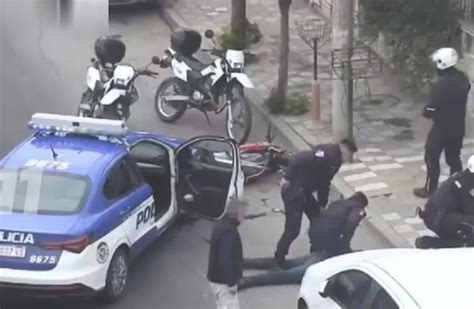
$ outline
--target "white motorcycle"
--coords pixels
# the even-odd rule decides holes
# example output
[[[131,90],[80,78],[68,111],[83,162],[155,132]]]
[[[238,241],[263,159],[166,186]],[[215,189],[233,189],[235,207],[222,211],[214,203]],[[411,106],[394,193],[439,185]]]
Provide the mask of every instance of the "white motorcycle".
[[[88,67],[87,78],[87,89],[82,98],[78,112],[78,116],[85,117],[127,120],[130,116],[130,106],[139,99],[139,95],[134,83],[136,78],[143,75],[155,78],[159,73],[148,70],[148,67],[152,64],[160,64],[160,59],[156,56],[152,58],[152,62],[143,69],[137,70],[133,66],[125,64],[118,64],[108,68],[102,68],[95,59],[91,59],[92,65]],[[111,78],[107,80],[103,72]],[[112,70],[112,74],[106,72]]]
[[[201,36],[198,32],[191,30],[181,30],[174,32],[171,36],[171,46],[165,52],[166,56],[161,62],[161,68],[171,67],[175,76],[163,81],[158,88],[155,97],[155,110],[158,116],[162,121],[170,123],[179,120],[188,108],[194,108],[203,112],[209,124],[210,123],[207,112],[213,111],[216,115],[226,110],[226,127],[227,135],[242,144],[247,140],[251,130],[252,122],[252,114],[250,105],[244,94],[244,88],[254,88],[253,83],[243,71],[245,62],[243,50],[230,50],[224,51],[214,48],[205,50],[218,57],[212,64],[205,64],[194,58],[193,54],[201,47]],[[205,31],[205,37],[212,40],[214,35],[212,30]]]

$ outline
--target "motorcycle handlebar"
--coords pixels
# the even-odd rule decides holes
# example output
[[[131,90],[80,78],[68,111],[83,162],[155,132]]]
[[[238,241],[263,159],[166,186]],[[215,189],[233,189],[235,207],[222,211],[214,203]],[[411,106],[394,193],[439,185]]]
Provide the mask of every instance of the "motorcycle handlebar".
[[[142,75],[143,75],[155,78],[155,76],[160,75],[158,74],[160,73],[156,72],[150,70],[144,69],[146,70],[140,70],[137,72],[137,76]]]

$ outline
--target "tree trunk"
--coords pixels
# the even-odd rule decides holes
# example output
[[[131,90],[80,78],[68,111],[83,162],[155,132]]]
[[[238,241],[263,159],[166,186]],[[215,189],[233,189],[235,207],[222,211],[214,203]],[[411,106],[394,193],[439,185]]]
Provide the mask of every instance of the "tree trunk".
[[[247,26],[246,9],[246,0],[231,0],[231,32],[235,37],[239,43],[241,49],[245,49],[246,30]]]
[[[292,0],[279,0],[280,18],[280,35],[279,58],[278,81],[276,90],[279,106],[278,110],[283,111],[285,104],[287,100],[288,78],[289,56],[289,11],[291,4]]]

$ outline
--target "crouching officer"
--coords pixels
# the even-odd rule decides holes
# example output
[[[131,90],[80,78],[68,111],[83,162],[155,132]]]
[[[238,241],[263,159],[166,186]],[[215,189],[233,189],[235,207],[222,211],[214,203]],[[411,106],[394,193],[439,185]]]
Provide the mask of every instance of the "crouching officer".
[[[305,213],[309,220],[319,214],[320,208],[324,208],[327,204],[331,181],[340,168],[341,164],[352,160],[354,154],[358,149],[352,141],[346,139],[338,144],[325,144],[314,147],[312,150],[305,151],[295,154],[287,167],[282,183],[281,196],[284,203],[285,213],[285,224],[284,231],[277,245],[275,256],[276,261],[282,268],[286,268],[285,258],[288,253],[290,245],[298,236],[300,232],[302,218],[302,214]],[[312,195],[317,190],[317,201]]]
[[[309,231],[309,236],[311,244],[311,252],[324,252],[326,257],[331,257],[352,252],[350,244],[356,230],[362,220],[366,215],[365,209],[368,204],[368,198],[363,192],[357,192],[347,199],[333,202],[327,209],[323,209],[320,215],[312,220]]]
[[[417,239],[415,245],[419,248],[454,247],[460,246],[459,229],[462,223],[474,226],[474,155],[469,158],[467,169],[452,176],[442,184],[438,190],[428,199],[424,210],[419,211],[419,215],[429,229],[436,233],[438,237],[433,237],[425,236]]]
[[[465,126],[466,108],[468,96],[471,87],[470,82],[466,75],[455,67],[458,61],[458,54],[453,48],[441,48],[432,55],[432,59],[436,64],[439,77],[438,81],[432,86],[430,102],[424,109],[423,116],[427,118],[432,119],[433,123],[432,127],[428,134],[425,146],[425,161],[427,169],[427,176],[425,186],[421,188],[416,188],[413,192],[417,197],[426,198],[437,190],[440,173],[440,156],[444,150],[446,162],[449,166],[451,175],[462,170],[462,164],[460,156],[465,134]]]

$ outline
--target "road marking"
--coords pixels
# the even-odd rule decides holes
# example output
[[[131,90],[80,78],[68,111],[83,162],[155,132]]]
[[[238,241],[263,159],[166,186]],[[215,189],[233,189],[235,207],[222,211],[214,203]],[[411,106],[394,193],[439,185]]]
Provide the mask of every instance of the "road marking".
[[[359,149],[357,153],[359,154],[372,153],[382,152],[382,150],[377,148],[362,148],[364,149]]]
[[[415,156],[401,157],[393,159],[399,163],[404,163],[411,162],[422,161],[424,160],[424,156],[422,155],[417,155],[419,156]]]
[[[474,155],[474,147],[469,147],[467,148],[463,148],[462,150],[462,154],[468,156],[472,155],[473,153]]]
[[[393,159],[392,157],[388,156],[368,156],[366,157],[358,157],[360,161],[365,162],[369,162],[388,161]]]
[[[366,173],[361,173],[348,176],[345,176],[344,179],[345,181],[349,182],[361,180],[370,178],[377,177],[377,176],[378,175],[373,172],[368,172]]]
[[[401,164],[397,163],[391,163],[389,164],[382,164],[370,166],[369,167],[372,171],[376,171],[387,170],[400,168],[404,167]]]
[[[424,230],[419,230],[417,231],[418,235],[423,236],[436,236],[436,234],[432,231],[428,229],[422,229]]]
[[[386,214],[382,214],[382,216],[386,221],[390,221],[399,220],[401,219],[400,215],[397,213],[388,213]]]
[[[404,222],[408,224],[414,225],[416,224],[420,224],[424,223],[422,219],[418,217],[414,217],[412,218],[408,218],[404,219]]]
[[[355,191],[362,191],[364,192],[377,190],[386,188],[390,187],[384,182],[379,182],[375,183],[371,183],[355,187]]]
[[[413,226],[407,225],[406,224],[404,225],[393,226],[393,229],[397,232],[401,234],[402,234],[414,231],[415,230],[411,227]]]
[[[347,171],[351,171],[366,168],[368,167],[363,163],[351,163],[353,164],[348,164],[341,166],[340,170],[338,171],[342,172]]]

